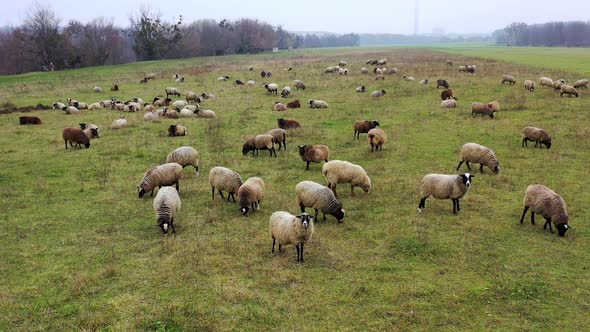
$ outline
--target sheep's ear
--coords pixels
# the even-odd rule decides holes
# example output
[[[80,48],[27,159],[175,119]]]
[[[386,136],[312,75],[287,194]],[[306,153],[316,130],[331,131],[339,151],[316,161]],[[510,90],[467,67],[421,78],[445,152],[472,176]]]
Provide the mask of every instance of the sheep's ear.
[[[295,216],[297,219],[301,219],[301,216],[303,215],[297,215]]]

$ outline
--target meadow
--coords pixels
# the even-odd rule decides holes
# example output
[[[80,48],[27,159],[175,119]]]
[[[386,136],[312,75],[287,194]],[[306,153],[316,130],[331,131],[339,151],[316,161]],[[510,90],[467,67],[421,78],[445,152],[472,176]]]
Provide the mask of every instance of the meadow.
[[[578,67],[563,68],[552,60],[533,66],[446,53],[439,50],[400,48],[354,48],[160,61],[0,78],[0,102],[21,106],[52,103],[70,98],[90,102],[116,97],[124,101],[136,96],[148,101],[168,87],[214,93],[218,98],[202,102],[201,107],[217,112],[217,119],[166,119],[145,123],[142,112],[122,114],[111,110],[84,111],[75,117],[56,110],[27,112],[42,119],[41,126],[18,126],[19,113],[0,114],[0,331],[114,331],[341,330],[446,331],[467,330],[582,331],[590,329],[589,220],[590,121],[588,91],[582,90],[579,98],[562,98],[550,89],[524,90],[521,81],[546,76],[574,81],[589,75]],[[296,149],[299,144],[327,144],[332,157],[362,165],[372,179],[373,190],[351,196],[346,184],[338,187],[347,216],[341,225],[332,217],[316,222],[313,240],[305,246],[305,262],[298,265],[292,245],[281,254],[270,255],[272,241],[268,233],[268,217],[276,210],[298,213],[294,188],[303,179],[324,183],[320,164],[312,164],[308,172]],[[168,152],[186,144],[195,147],[200,153],[201,176],[187,167],[180,185],[181,209],[174,236],[163,236],[155,221],[151,198],[137,199],[137,185],[147,169],[164,162]],[[451,201],[430,198],[423,213],[417,213],[420,180],[427,173],[455,173],[462,144],[473,141],[494,149],[500,162],[500,174],[475,172],[473,187],[461,202],[461,213],[453,216]],[[243,218],[236,204],[211,199],[207,173],[213,166],[226,166],[240,173],[243,179],[258,175],[267,183],[260,211]],[[528,184],[543,183],[562,195],[568,206],[572,229],[562,238],[543,230],[542,222],[519,224],[524,192]],[[303,128],[289,133],[287,150],[272,159],[263,150],[258,157],[241,155],[242,142],[248,137],[274,128],[279,117],[299,120]],[[280,97],[266,95],[259,72],[264,69],[273,70],[272,82],[292,86],[292,79],[302,79],[309,87],[288,100],[322,99],[329,103],[329,109],[316,110],[305,107],[278,113],[271,110]],[[77,127],[80,121],[100,125],[102,137],[92,141],[89,149],[64,149],[62,128]],[[353,141],[353,121],[377,119],[389,136],[382,152],[371,153],[365,136]],[[521,148],[521,129],[530,125],[547,129],[554,136],[552,149]],[[360,69],[368,58],[389,58],[388,67],[398,67],[401,73],[376,82],[371,75],[360,75]],[[448,79],[460,102],[457,109],[441,109],[436,78]],[[470,102],[499,100],[502,108],[495,119],[471,117]],[[444,63],[448,57],[458,64],[477,64],[476,75],[462,73]],[[347,60],[350,75],[324,74],[325,67]],[[168,138],[165,131],[172,122],[187,126],[187,136]],[[123,130],[109,130],[110,123],[124,114],[131,126]],[[400,79],[403,74],[432,80],[426,87]],[[502,74],[513,74],[519,82],[516,86],[499,85]],[[234,79],[256,79],[255,87],[236,87]],[[137,82],[148,72],[157,72],[158,79],[144,85]],[[370,91],[386,89],[384,98],[370,99]],[[174,84],[173,73],[184,75],[186,83]],[[114,82],[122,87],[118,93],[107,91]],[[95,84],[106,90],[101,95],[91,92]],[[354,93],[357,85],[366,85],[367,93]],[[228,74],[230,81],[220,82],[215,78]]]

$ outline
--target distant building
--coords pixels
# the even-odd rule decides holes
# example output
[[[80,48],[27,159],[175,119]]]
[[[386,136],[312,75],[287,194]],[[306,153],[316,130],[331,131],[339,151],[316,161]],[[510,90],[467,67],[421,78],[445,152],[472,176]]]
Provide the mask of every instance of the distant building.
[[[279,52],[279,51],[278,47],[273,47],[273,48],[272,52],[275,53]]]

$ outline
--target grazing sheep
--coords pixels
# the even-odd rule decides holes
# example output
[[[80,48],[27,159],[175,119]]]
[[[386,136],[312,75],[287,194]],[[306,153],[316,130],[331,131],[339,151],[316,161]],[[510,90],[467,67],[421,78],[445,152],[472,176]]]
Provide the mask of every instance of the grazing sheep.
[[[248,80],[246,84],[249,86],[253,86],[255,85],[255,81],[253,80]]]
[[[455,100],[457,100],[457,99],[453,94],[453,89],[452,91],[449,87],[448,89],[442,91],[441,94],[441,99],[444,100],[450,100],[451,98]]]
[[[66,150],[68,147],[67,145],[69,141],[70,147],[81,147],[83,145],[88,149],[90,145],[90,140],[86,134],[80,129],[76,128],[64,128],[62,132]],[[75,146],[72,144],[75,143]]]
[[[369,71],[366,67],[362,67],[361,70],[361,74],[368,74],[369,72]]]
[[[373,97],[381,97],[385,95],[386,93],[385,89],[380,91],[376,91],[372,92],[370,96]]]
[[[173,99],[167,98],[164,99],[157,97],[155,99],[154,97],[153,104],[156,108],[157,107],[169,106]]]
[[[210,93],[202,93],[201,96],[203,99],[212,99],[212,100],[216,98],[216,96],[214,94]]]
[[[286,138],[287,132],[283,129],[278,128],[267,131],[265,134],[268,134],[273,136],[275,144],[278,144],[278,149],[280,152],[281,148],[281,142],[284,147],[285,151],[286,149]]]
[[[288,103],[287,104],[287,108],[291,108],[291,109],[295,108],[299,108],[301,107],[300,102],[299,100],[296,100],[292,101]]]
[[[485,104],[480,102],[473,102],[472,105],[472,116],[474,117],[477,115],[482,115],[482,117],[486,115],[493,119],[494,115],[493,114],[494,112],[489,104]]]
[[[453,66],[453,62],[449,59],[448,60],[447,58],[446,63],[448,66]]]
[[[79,123],[80,127],[80,128],[90,139],[99,138],[100,136],[99,132],[99,128],[97,125],[93,124]]]
[[[159,190],[153,202],[153,206],[156,217],[156,222],[166,236],[167,235],[170,227],[174,235],[176,233],[174,223],[174,219],[178,211],[181,207],[181,202],[177,190],[169,186],[165,186]]]
[[[21,116],[20,115],[19,120],[20,125],[33,125],[42,124],[41,119],[37,117],[33,116]]]
[[[288,86],[286,86],[282,89],[281,94],[282,98],[286,98],[290,96],[291,92],[291,88]]]
[[[264,182],[261,178],[257,177],[252,177],[248,179],[239,187],[238,192],[239,201],[238,202],[241,213],[246,216],[251,206],[252,211],[259,210],[260,206],[260,202],[263,196],[265,190],[265,186]]]
[[[305,212],[305,208],[308,207],[314,208],[315,212],[315,218],[317,219],[318,212],[322,211],[325,222],[326,220],[326,214],[332,215],[337,219],[338,223],[342,223],[345,216],[345,212],[340,201],[335,196],[331,189],[313,181],[302,181],[297,184],[295,188],[296,191],[297,203],[300,207],[302,213]]]
[[[280,102],[275,102],[275,104],[273,106],[273,111],[285,111],[287,110],[287,106],[284,104]]]
[[[279,128],[287,130],[289,129],[293,129],[300,128],[301,126],[299,122],[295,120],[293,120],[280,118],[276,120]]]
[[[588,89],[588,85],[589,81],[588,79],[583,79],[576,81],[573,85],[573,87],[577,89],[583,89],[581,88]]]
[[[476,66],[474,65],[467,65],[466,68],[466,72],[473,74],[474,74],[476,70]]]
[[[385,80],[385,77],[382,75],[378,75],[373,79],[378,80]]]
[[[388,60],[389,59],[384,59],[386,58],[379,60],[376,62],[377,67],[378,66],[383,66],[387,64]]]
[[[186,127],[176,124],[172,124],[174,125],[170,125],[168,129],[168,136],[174,137],[172,136],[185,136],[186,134]]]
[[[94,86],[93,88],[93,92],[98,93],[102,93],[103,91],[103,89],[102,88],[98,86]]]
[[[156,187],[170,186],[175,185],[177,191],[179,192],[179,181],[182,177],[183,173],[183,167],[176,163],[166,163],[149,169],[144,175],[138,186],[138,197],[141,198],[148,192],[152,192],[150,196],[153,196],[153,192]]]
[[[278,84],[274,83],[268,84],[269,83],[264,83],[263,86],[267,91],[267,94],[275,94],[276,96],[278,89]]]
[[[103,109],[103,103],[101,102],[95,102],[97,103],[93,103],[88,106],[88,109],[91,110],[98,110]]]
[[[488,104],[491,110],[497,114],[500,110],[500,105],[498,101],[493,101],[489,103]]]
[[[329,147],[325,145],[299,145],[299,154],[303,161],[306,162],[306,170],[309,170],[309,166],[311,162],[318,163],[322,161],[329,162]]]
[[[235,84],[238,85],[244,85],[244,82],[240,80],[235,80]]]
[[[246,156],[249,151],[253,151],[253,156],[258,154],[258,150],[269,150],[271,158],[273,154],[276,158],[276,150],[274,149],[274,145],[275,141],[273,136],[269,134],[260,134],[262,135],[257,135],[248,139],[243,145],[242,153]]]
[[[459,200],[470,190],[472,179],[475,176],[468,173],[458,175],[434,174],[429,174],[424,177],[422,181],[422,196],[418,208],[418,212],[421,212],[425,207],[425,202],[428,197],[432,196],[439,199],[451,199],[453,203],[453,214],[457,214],[460,209]]]
[[[459,66],[458,67],[458,71],[461,72],[466,72],[466,66],[462,65],[461,65]]]
[[[564,84],[560,86],[562,87],[561,88],[560,95],[562,98],[564,94],[568,94],[569,98],[570,97],[573,95],[575,95],[575,97],[578,97],[579,95],[577,91],[573,86]]]
[[[371,147],[371,152],[375,150],[381,150],[382,152],[382,145],[386,143],[387,139],[386,133],[381,129],[377,128],[375,128],[368,131],[368,141]]]
[[[375,128],[380,125],[378,121],[374,120],[370,121],[356,121],[353,128],[354,130],[353,139],[355,138],[360,139],[360,133],[368,133],[371,129]]]
[[[348,69],[344,68],[340,68],[339,71],[339,75],[347,75],[348,73]]]
[[[457,106],[457,101],[452,99],[450,100],[443,100],[441,103],[441,108],[456,108]]]
[[[176,108],[176,110],[179,114],[179,117],[184,117],[188,118],[196,116],[195,115],[195,111],[191,110],[187,108],[183,108],[183,109]]]
[[[446,80],[442,79],[438,79],[437,82],[437,88],[436,86],[437,90],[439,87],[443,87],[447,89],[449,89],[449,84]]]
[[[116,120],[112,122],[111,127],[111,129],[118,129],[127,128],[128,126],[128,122],[126,118],[124,117],[121,118]]]
[[[535,86],[535,82],[531,80],[525,80],[524,82],[524,86],[525,90],[527,90],[531,92],[534,92]]]
[[[298,89],[305,90],[306,86],[303,81],[298,80],[294,80],[293,82],[296,89]]]
[[[67,106],[63,103],[59,102],[55,102],[54,104],[53,102],[53,109],[55,110],[57,109],[62,110]]]
[[[223,192],[224,191],[228,192],[227,200],[229,201],[230,197],[236,202],[234,195],[238,192],[239,188],[243,183],[241,178],[239,174],[235,172],[228,168],[218,166],[211,169],[209,175],[209,182],[211,187],[212,195],[212,199],[214,199],[215,188],[217,189],[222,199],[224,199]]]
[[[199,176],[199,168],[198,151],[192,147],[188,146],[184,146],[180,147],[169,153],[166,159],[166,163],[176,163],[182,166],[183,168],[187,166],[194,166],[197,176]]]
[[[177,100],[172,103],[172,107],[174,108],[178,108],[186,106],[188,103],[184,100]]]
[[[545,77],[541,77],[539,80],[539,87],[547,86],[548,87],[552,87],[554,82],[553,81],[552,79]]]
[[[371,180],[365,171],[361,166],[350,163],[350,162],[338,160],[333,160],[323,164],[322,172],[328,183],[328,187],[333,191],[335,196],[338,197],[336,190],[337,184],[346,183],[350,183],[351,187],[351,195],[354,195],[354,187],[360,187],[365,193],[369,193],[371,189]]]
[[[73,106],[66,106],[62,108],[64,110],[66,114],[80,114],[80,110],[77,108]]]
[[[181,95],[180,91],[177,88],[173,87],[167,87],[165,90],[167,98],[171,96],[173,96],[180,97]]]
[[[202,101],[199,95],[195,92],[191,91],[187,91],[185,97],[187,103],[193,102],[198,103],[202,102]]]
[[[528,146],[528,141],[535,141],[535,148],[539,144],[540,149],[544,145],[549,149],[552,145],[551,141],[551,137],[545,129],[530,126],[526,127],[522,130],[522,146]]]
[[[415,81],[415,78],[413,77],[404,75],[402,78],[406,81]]]
[[[274,255],[276,241],[278,244],[278,249],[281,253],[283,245],[295,245],[297,252],[297,262],[304,262],[304,244],[311,240],[314,230],[313,217],[305,213],[296,216],[284,211],[277,211],[272,214],[269,220],[269,229],[270,235],[273,240],[271,254]]]
[[[544,230],[549,226],[550,233],[554,233],[551,224],[553,222],[557,228],[559,236],[563,237],[567,230],[571,228],[568,224],[569,218],[565,202],[561,196],[544,185],[536,184],[538,185],[529,185],[526,190],[523,201],[524,209],[519,222],[522,224],[527,211],[531,209],[531,222],[534,226],[534,221],[535,213],[540,214],[546,221],[544,225]]]
[[[216,79],[219,81],[227,81],[229,78],[229,76],[221,76]]]
[[[148,73],[147,76],[146,74],[144,79],[147,80],[155,80],[156,78],[156,74],[154,73]]]
[[[119,91],[119,86],[118,84],[114,84],[110,89],[110,91]]]
[[[561,81],[563,80],[556,80],[555,82],[554,80],[553,87],[555,91],[559,91],[561,88],[561,86],[565,84],[565,83]]]
[[[178,83],[184,83],[185,79],[184,77],[179,77],[175,79],[175,82]]]
[[[366,90],[364,85],[357,87],[356,90],[357,93],[364,93]]]
[[[499,173],[499,162],[496,157],[494,151],[484,146],[474,143],[467,143],[462,146],[460,154],[460,161],[456,169],[459,170],[460,166],[465,162],[469,171],[471,171],[470,162],[480,164],[480,173],[483,173],[483,167],[484,165],[491,169],[495,175]]]
[[[216,116],[215,112],[211,110],[201,110],[197,109],[195,112],[196,115],[200,118],[215,118]]]
[[[516,84],[516,79],[511,75],[503,75],[502,78],[501,84],[508,83],[509,85],[513,85]]]
[[[148,121],[152,121],[157,120],[159,119],[159,115],[157,111],[149,111],[151,112],[146,112],[143,117],[143,120]]]
[[[328,103],[322,100],[308,100],[308,104],[310,105],[310,108],[328,108]]]

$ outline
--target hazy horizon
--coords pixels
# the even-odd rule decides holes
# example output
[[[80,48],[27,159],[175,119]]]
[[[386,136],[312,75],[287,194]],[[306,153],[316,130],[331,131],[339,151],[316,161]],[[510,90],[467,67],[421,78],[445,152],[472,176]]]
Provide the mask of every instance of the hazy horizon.
[[[143,5],[162,14],[162,18],[166,21],[176,20],[182,14],[184,23],[206,18],[220,20],[226,18],[232,20],[242,18],[258,19],[273,25],[280,25],[290,31],[317,31],[337,33],[379,33],[414,34],[415,1],[396,2],[379,0],[370,1],[370,6],[363,6],[352,2],[299,0],[286,6],[283,2],[254,1],[246,2],[235,0],[211,2],[183,2],[176,0],[160,1],[162,0],[124,2],[111,0],[103,0],[95,2],[87,2],[67,0],[56,0],[49,2],[38,2],[49,5],[65,26],[70,19],[86,22],[99,17],[112,19],[116,26],[128,27],[130,14],[137,14]],[[554,21],[589,21],[590,1],[570,1],[567,6],[556,6],[554,1],[540,0],[531,5],[531,3],[500,0],[473,5],[473,1],[461,0],[440,1],[428,0],[419,0],[418,34],[440,33],[475,34],[488,34],[513,22],[524,22],[528,24],[544,23]],[[36,2],[31,1],[5,3],[0,14],[0,20],[3,26],[12,26],[21,25]]]

